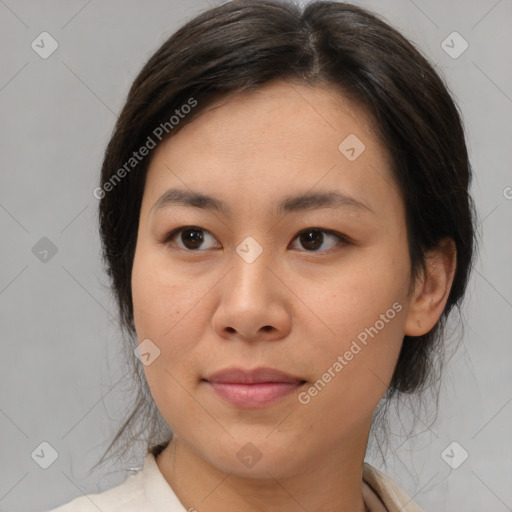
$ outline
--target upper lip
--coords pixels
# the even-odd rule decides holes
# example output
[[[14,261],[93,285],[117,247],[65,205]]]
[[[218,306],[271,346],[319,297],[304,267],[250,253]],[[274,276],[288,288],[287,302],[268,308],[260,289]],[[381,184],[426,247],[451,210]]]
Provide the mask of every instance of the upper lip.
[[[212,374],[205,379],[210,382],[238,384],[277,383],[296,383],[305,382],[305,380],[276,369],[265,367],[260,367],[252,370],[237,368],[229,368],[218,371]]]

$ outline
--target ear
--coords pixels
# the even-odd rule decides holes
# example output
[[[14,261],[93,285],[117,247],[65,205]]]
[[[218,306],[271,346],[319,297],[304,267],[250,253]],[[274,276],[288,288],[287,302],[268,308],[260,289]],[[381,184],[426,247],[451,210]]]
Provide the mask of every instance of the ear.
[[[426,271],[418,279],[415,285],[408,311],[404,329],[404,333],[409,336],[422,336],[432,329],[440,317],[445,307],[452,285],[456,267],[456,247],[454,241],[450,238],[445,238],[433,249],[429,250],[426,256]]]

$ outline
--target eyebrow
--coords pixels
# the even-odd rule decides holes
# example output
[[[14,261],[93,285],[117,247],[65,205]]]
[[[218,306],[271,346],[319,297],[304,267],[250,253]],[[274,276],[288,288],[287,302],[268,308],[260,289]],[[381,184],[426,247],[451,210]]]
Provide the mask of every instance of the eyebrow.
[[[277,207],[277,214],[325,208],[343,208],[347,207],[371,212],[375,213],[366,203],[353,197],[337,191],[324,191],[326,192],[305,193],[298,195],[285,197]],[[223,213],[227,215],[231,215],[231,209],[226,202],[205,194],[189,190],[176,188],[173,188],[166,191],[155,203],[151,208],[150,212],[156,211],[174,205],[193,207]]]

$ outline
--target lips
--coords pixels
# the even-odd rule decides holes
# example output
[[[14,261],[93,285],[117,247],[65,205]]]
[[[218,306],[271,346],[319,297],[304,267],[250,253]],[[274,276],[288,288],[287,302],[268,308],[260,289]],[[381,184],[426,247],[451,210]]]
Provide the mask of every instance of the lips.
[[[252,370],[245,370],[237,368],[232,368],[219,371],[209,376],[206,380],[210,382],[240,384],[276,383],[297,383],[303,381],[303,379],[291,375],[275,369],[262,367]]]
[[[272,368],[259,368],[252,370],[246,370],[238,368],[230,368],[213,373],[203,381],[221,398],[232,405],[243,408],[258,408],[272,404],[284,398],[303,385],[306,381],[300,378]]]

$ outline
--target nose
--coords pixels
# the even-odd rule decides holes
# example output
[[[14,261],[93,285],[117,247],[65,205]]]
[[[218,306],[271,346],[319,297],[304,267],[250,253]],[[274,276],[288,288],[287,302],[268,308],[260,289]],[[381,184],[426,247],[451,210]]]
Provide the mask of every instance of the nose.
[[[292,305],[291,298],[293,294],[285,284],[286,276],[279,276],[279,270],[275,264],[266,257],[264,252],[254,261],[250,263],[246,261],[235,252],[232,261],[233,265],[228,273],[220,283],[220,295],[216,310],[212,319],[212,326],[217,335],[225,339],[240,339],[248,341],[266,340],[268,341],[286,338],[291,331]]]

